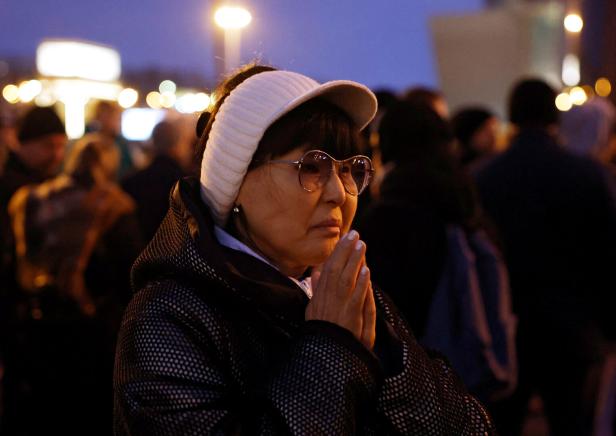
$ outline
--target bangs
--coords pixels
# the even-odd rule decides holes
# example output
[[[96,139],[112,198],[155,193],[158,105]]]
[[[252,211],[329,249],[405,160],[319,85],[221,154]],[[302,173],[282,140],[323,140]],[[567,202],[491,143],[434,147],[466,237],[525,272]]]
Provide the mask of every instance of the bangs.
[[[260,163],[272,158],[278,157],[300,147],[305,151],[316,149],[324,151],[337,159],[344,159],[359,154],[361,149],[360,144],[361,139],[357,128],[347,114],[336,106],[322,99],[317,98],[301,105],[278,120],[269,127],[260,142],[249,169],[256,168]]]

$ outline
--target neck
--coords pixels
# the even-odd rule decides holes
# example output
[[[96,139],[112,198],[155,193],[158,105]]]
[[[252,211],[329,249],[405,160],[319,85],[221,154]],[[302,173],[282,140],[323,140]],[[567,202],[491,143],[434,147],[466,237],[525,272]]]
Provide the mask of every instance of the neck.
[[[241,224],[241,217],[235,217],[237,218],[232,220],[232,227],[227,229],[234,236],[243,243],[261,256],[286,276],[298,279],[302,277],[308,268],[308,265],[298,265],[278,258],[274,255],[267,254],[272,251],[267,249],[267,244],[260,244],[266,246],[263,248],[252,238],[250,234]],[[241,209],[239,213],[243,213]]]

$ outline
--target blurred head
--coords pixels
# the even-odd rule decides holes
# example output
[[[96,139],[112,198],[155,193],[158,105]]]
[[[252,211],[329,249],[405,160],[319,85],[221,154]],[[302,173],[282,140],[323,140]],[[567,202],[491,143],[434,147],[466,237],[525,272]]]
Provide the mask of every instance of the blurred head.
[[[391,162],[401,164],[431,156],[440,156],[447,155],[453,140],[453,134],[449,124],[432,109],[423,104],[412,104],[406,101],[401,101],[390,108],[383,117],[379,130],[380,143],[383,163]]]
[[[104,101],[99,101],[95,109],[95,120],[97,124],[97,131],[114,138],[120,135],[121,131],[121,119],[122,111],[121,107],[114,102]]]
[[[545,81],[538,79],[525,79],[518,82],[513,88],[509,97],[509,118],[512,124],[516,125],[520,130],[531,129],[547,129],[557,125],[559,120],[559,112],[555,104],[556,92]]]
[[[488,110],[481,108],[468,108],[460,111],[452,118],[452,124],[455,135],[458,140],[462,150],[461,159],[463,163],[467,163],[478,157],[490,154],[495,150],[496,146],[499,123],[498,119]]]
[[[576,105],[566,112],[561,115],[560,133],[563,138],[564,145],[569,149],[577,153],[601,159],[609,148],[613,133],[613,129],[616,122],[616,111],[612,103],[607,99],[595,97],[591,99],[583,105],[578,106]]]
[[[376,111],[376,100],[366,87],[349,82],[320,85],[306,77],[295,73],[252,67],[239,73],[246,77],[233,88],[235,92],[225,95],[216,92],[217,102],[202,136],[206,142],[201,175],[202,197],[211,208],[216,221],[266,257],[288,275],[301,275],[308,266],[320,264],[330,255],[341,235],[348,231],[357,206],[357,192],[353,192],[353,177],[357,176],[360,160],[338,165],[323,154],[305,154],[311,150],[319,150],[338,160],[348,159],[359,153],[359,132],[370,120]],[[247,162],[238,154],[249,149]],[[223,206],[227,199],[231,200],[229,206]],[[294,164],[304,157],[302,164]],[[321,160],[310,160],[319,155]],[[226,189],[232,192],[219,192]]]
[[[74,144],[68,156],[64,171],[68,175],[78,182],[85,185],[102,184],[114,181],[116,179],[120,159],[119,152],[112,139],[99,133],[95,133],[86,135]]]
[[[57,173],[64,158],[65,149],[68,141],[62,121],[52,108],[40,108],[36,107],[28,111],[19,123],[18,132],[18,138],[20,145],[18,152],[20,158],[29,168],[45,177],[50,177]]]
[[[181,136],[181,132],[178,124],[167,120],[159,123],[153,128],[151,140],[153,149],[156,154],[169,154],[179,143]]]
[[[434,111],[441,117],[444,119],[449,119],[449,108],[443,94],[436,90],[428,88],[416,87],[408,90],[404,96],[403,100],[413,105],[418,106],[424,105],[430,108]]]

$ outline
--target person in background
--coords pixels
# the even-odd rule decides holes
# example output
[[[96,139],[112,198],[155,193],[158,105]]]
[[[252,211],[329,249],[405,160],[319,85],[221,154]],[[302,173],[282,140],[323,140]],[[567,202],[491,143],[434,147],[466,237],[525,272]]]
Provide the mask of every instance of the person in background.
[[[366,245],[350,228],[359,196],[369,183],[372,170],[370,158],[359,155],[359,133],[376,114],[376,98],[365,86],[347,80],[321,84],[301,74],[259,66],[249,66],[234,74],[216,92],[216,105],[201,116],[198,125],[202,163],[200,178],[181,179],[170,196],[170,211],[132,271],[135,294],[125,314],[118,342],[114,381],[116,435],[245,434],[359,434],[493,435],[490,419],[478,401],[468,394],[449,365],[441,358],[430,355],[419,346],[406,323],[386,295],[371,286],[370,271],[365,261]]]
[[[151,163],[147,167],[128,176],[122,181],[122,187],[134,200],[137,206],[137,213],[144,240],[149,241],[154,235],[168,210],[168,200],[171,189],[176,182],[185,175],[190,164],[191,152],[183,142],[181,126],[178,121],[163,121],[155,126],[152,133],[151,144],[154,157]]]
[[[496,151],[499,125],[499,120],[495,115],[486,109],[477,107],[463,109],[457,112],[452,119],[452,126],[460,148],[458,152],[460,162],[464,166],[471,172],[491,158]]]
[[[117,103],[108,101],[101,100],[96,105],[92,122],[88,126],[87,132],[97,132],[112,140],[118,149],[120,156],[120,162],[118,172],[118,179],[121,179],[133,170],[134,164],[128,142],[122,135],[121,131],[122,109]]]
[[[450,115],[449,107],[443,94],[439,91],[434,89],[422,87],[413,87],[406,91],[406,92],[402,98],[402,100],[416,106],[424,105],[435,111],[439,116],[445,120],[448,120]]]
[[[562,115],[560,133],[565,147],[572,152],[595,159],[607,166],[612,174],[616,176],[616,139],[614,132],[616,127],[616,110],[610,101],[604,98],[594,97],[581,106],[576,105]]]
[[[539,79],[523,79],[514,86],[509,96],[509,120],[518,129],[509,148],[478,172],[476,178],[482,204],[499,231],[510,276],[513,308],[519,319],[518,335],[519,383],[513,397],[502,404],[502,412],[495,412],[495,420],[502,435],[519,435],[530,395],[537,391],[542,397],[551,435],[590,435],[589,417],[592,413],[592,404],[583,401],[589,369],[601,361],[605,335],[614,331],[615,284],[613,262],[616,257],[616,211],[613,186],[606,171],[597,163],[566,151],[558,142],[559,113],[554,103],[556,93],[549,85]]]
[[[119,155],[115,145],[107,138],[97,134],[89,134],[76,143],[69,154],[63,173],[41,184],[24,186],[15,193],[9,204],[12,231],[15,238],[17,291],[11,296],[7,330],[2,332],[2,347],[5,351],[6,408],[2,424],[3,433],[10,434],[108,434],[111,426],[111,376],[115,343],[120,318],[129,297],[129,269],[142,246],[132,200],[115,184]]]
[[[18,148],[17,132],[15,124],[11,117],[8,114],[0,113],[0,177],[2,176],[7,159],[11,150],[17,150]]]
[[[19,143],[16,148],[9,151],[0,182],[0,202],[5,208],[9,199],[18,188],[27,184],[40,183],[57,174],[63,161],[66,147],[68,141],[63,123],[52,108],[41,108],[35,107],[27,112],[22,119],[18,122],[17,137]]]
[[[472,182],[457,166],[449,151],[454,138],[451,128],[447,122],[428,106],[403,101],[390,108],[381,121],[379,133],[383,162],[393,167],[382,182],[379,201],[374,203],[365,214],[358,227],[368,247],[367,261],[371,265],[372,277],[376,284],[389,293],[410,324],[416,336],[422,338],[431,301],[444,267],[447,250],[446,228],[450,222],[471,230],[478,226],[478,205]]]
[[[399,100],[393,92],[385,89],[374,91],[378,104],[377,112],[374,118],[371,122],[362,132],[364,151],[361,152],[372,159],[374,167],[374,174],[368,189],[359,199],[357,212],[355,216],[355,222],[361,218],[366,210],[373,201],[377,199],[379,195],[378,188],[384,176],[388,169],[387,167],[383,168],[380,151],[378,130],[381,120],[388,109]]]
[[[14,242],[8,214],[8,208],[9,200],[20,187],[30,184],[38,184],[56,175],[60,168],[63,161],[68,140],[63,123],[52,108],[41,108],[35,107],[26,112],[17,124],[17,138],[20,144],[13,144],[12,148],[8,150],[8,156],[0,176],[0,284],[0,298],[5,298],[14,287]],[[4,310],[8,308],[8,304],[0,304],[0,319]]]

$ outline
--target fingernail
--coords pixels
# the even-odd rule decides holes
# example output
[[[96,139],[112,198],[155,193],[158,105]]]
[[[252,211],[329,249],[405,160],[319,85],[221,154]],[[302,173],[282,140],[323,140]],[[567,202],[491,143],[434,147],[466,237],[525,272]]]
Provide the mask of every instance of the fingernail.
[[[358,241],[357,241],[354,248],[356,249],[354,250],[360,251],[364,245],[364,243],[360,240]]]
[[[358,234],[355,230],[351,230],[347,235],[347,239],[350,240],[354,240],[358,235]]]
[[[361,270],[361,274],[364,276],[366,276],[367,275],[369,271],[368,267],[364,266],[363,266]]]

